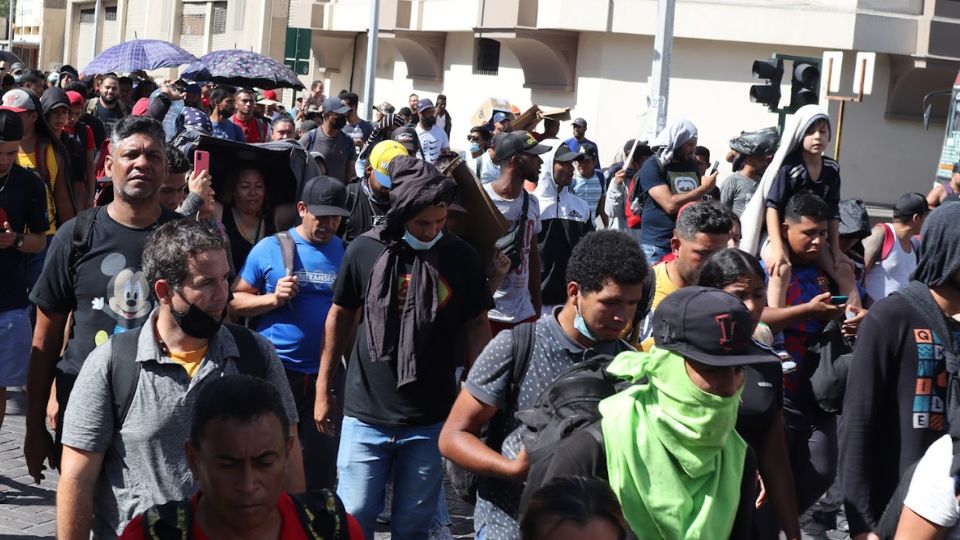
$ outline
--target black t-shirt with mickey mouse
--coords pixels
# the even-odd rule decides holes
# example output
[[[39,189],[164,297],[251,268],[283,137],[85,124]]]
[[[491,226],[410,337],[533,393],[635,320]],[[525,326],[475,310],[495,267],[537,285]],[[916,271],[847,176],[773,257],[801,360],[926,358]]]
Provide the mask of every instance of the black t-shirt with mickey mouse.
[[[44,310],[59,313],[74,313],[66,350],[57,367],[59,372],[76,376],[88,354],[114,334],[138,327],[145,323],[154,305],[150,287],[141,269],[141,255],[148,236],[157,225],[180,216],[165,209],[156,224],[147,228],[137,229],[124,226],[111,218],[106,207],[97,208],[97,214],[90,232],[89,250],[79,258],[72,277],[69,267],[75,219],[69,221],[59,228],[50,245],[42,273],[30,296],[30,300]]]
[[[0,174],[0,229],[8,222],[12,231],[23,234],[29,232],[45,232],[48,226],[45,189],[39,177],[14,163],[6,179]],[[22,253],[12,245],[5,249],[0,249],[0,279],[3,283],[4,294],[0,295],[0,312],[25,308],[29,304],[27,294],[26,262],[29,254]]]

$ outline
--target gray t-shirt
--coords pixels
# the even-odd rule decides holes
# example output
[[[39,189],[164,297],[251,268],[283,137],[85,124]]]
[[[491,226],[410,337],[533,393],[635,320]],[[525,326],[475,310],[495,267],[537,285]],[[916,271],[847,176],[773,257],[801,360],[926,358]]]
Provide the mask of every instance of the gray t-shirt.
[[[327,170],[327,175],[338,179],[345,184],[353,177],[353,170],[348,178],[346,168],[348,164],[356,159],[356,151],[353,140],[341,130],[331,137],[325,134],[322,126],[314,129],[303,135],[299,142],[309,152],[319,152],[323,157]]]
[[[513,334],[509,331],[500,332],[485,348],[472,367],[465,385],[466,390],[479,401],[497,407],[506,418],[507,436],[501,449],[503,455],[512,459],[519,453],[521,446],[519,424],[515,417],[515,412],[532,408],[541,393],[561,374],[573,365],[599,354],[614,355],[631,349],[628,344],[620,340],[600,343],[592,349],[585,349],[566,334],[556,318],[561,308],[557,308],[551,315],[542,317],[536,324],[534,345],[527,371],[518,390],[517,403],[507,403],[513,370]],[[485,538],[492,540],[516,540],[520,538],[518,515],[522,484],[497,478],[481,477],[474,514],[474,526],[477,531],[484,527]]]
[[[141,363],[141,370],[130,408],[120,430],[115,431],[111,384],[107,366],[111,353],[110,341],[95,349],[83,364],[71,394],[64,421],[63,444],[81,450],[105,454],[94,495],[93,538],[114,538],[122,532],[128,521],[155,505],[192,496],[197,490],[186,460],[184,444],[188,437],[197,395],[200,388],[219,377],[239,373],[234,360],[240,355],[229,329],[222,328],[209,344],[207,353],[191,379],[181,365],[175,363],[159,350],[152,323],[143,325],[139,338],[136,361]],[[266,378],[279,390],[291,424],[295,424],[298,419],[295,403],[283,368],[272,345],[258,334],[254,334],[263,358],[267,360]],[[148,320],[155,319],[156,309]]]
[[[720,201],[732,210],[735,215],[740,216],[755,192],[758,186],[758,181],[745,176],[738,172],[735,172],[726,178],[720,187]]]

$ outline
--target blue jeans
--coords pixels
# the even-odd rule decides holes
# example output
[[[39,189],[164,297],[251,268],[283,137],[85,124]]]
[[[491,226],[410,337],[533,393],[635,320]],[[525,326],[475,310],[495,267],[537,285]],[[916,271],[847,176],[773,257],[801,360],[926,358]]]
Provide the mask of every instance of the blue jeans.
[[[649,244],[641,244],[642,250],[647,260],[648,264],[653,265],[657,263],[662,258],[668,254],[671,250],[662,248],[661,247]]]
[[[438,508],[438,498],[442,496],[444,474],[437,441],[443,423],[419,427],[394,427],[369,424],[352,417],[344,417],[337,463],[339,480],[338,493],[347,511],[357,519],[367,539],[372,540],[377,516],[383,509],[385,486],[393,470],[393,501],[391,521],[392,538],[426,540]]]

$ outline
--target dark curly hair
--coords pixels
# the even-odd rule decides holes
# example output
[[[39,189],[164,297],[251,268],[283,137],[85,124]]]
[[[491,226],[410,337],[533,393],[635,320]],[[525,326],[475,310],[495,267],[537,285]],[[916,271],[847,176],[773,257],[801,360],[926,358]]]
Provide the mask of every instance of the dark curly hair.
[[[165,280],[174,288],[178,290],[187,277],[189,258],[207,251],[226,248],[226,243],[217,229],[210,225],[191,219],[182,219],[165,222],[152,232],[146,242],[142,256],[142,269],[151,288],[160,280]]]
[[[607,482],[597,478],[574,477],[557,477],[542,486],[533,494],[523,514],[520,526],[522,540],[538,540],[550,537],[551,529],[564,521],[571,521],[582,527],[594,519],[605,519],[618,530],[618,539],[626,539],[629,527],[624,517],[620,503]]]
[[[191,165],[189,161],[182,151],[172,145],[168,145],[165,149],[165,153],[167,162],[167,170],[168,174],[182,174],[190,171]]]
[[[596,292],[602,289],[605,281],[609,279],[620,285],[629,285],[642,284],[646,279],[650,271],[649,266],[636,240],[627,234],[619,231],[596,231],[587,234],[575,245],[569,260],[566,273],[566,281],[578,283],[581,289],[586,292]]]

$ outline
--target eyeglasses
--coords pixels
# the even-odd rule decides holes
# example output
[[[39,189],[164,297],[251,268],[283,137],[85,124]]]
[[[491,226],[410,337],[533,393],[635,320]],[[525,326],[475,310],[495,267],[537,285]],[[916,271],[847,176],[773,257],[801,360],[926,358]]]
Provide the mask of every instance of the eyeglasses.
[[[480,142],[480,138],[477,136],[468,136],[467,139],[468,142]]]

